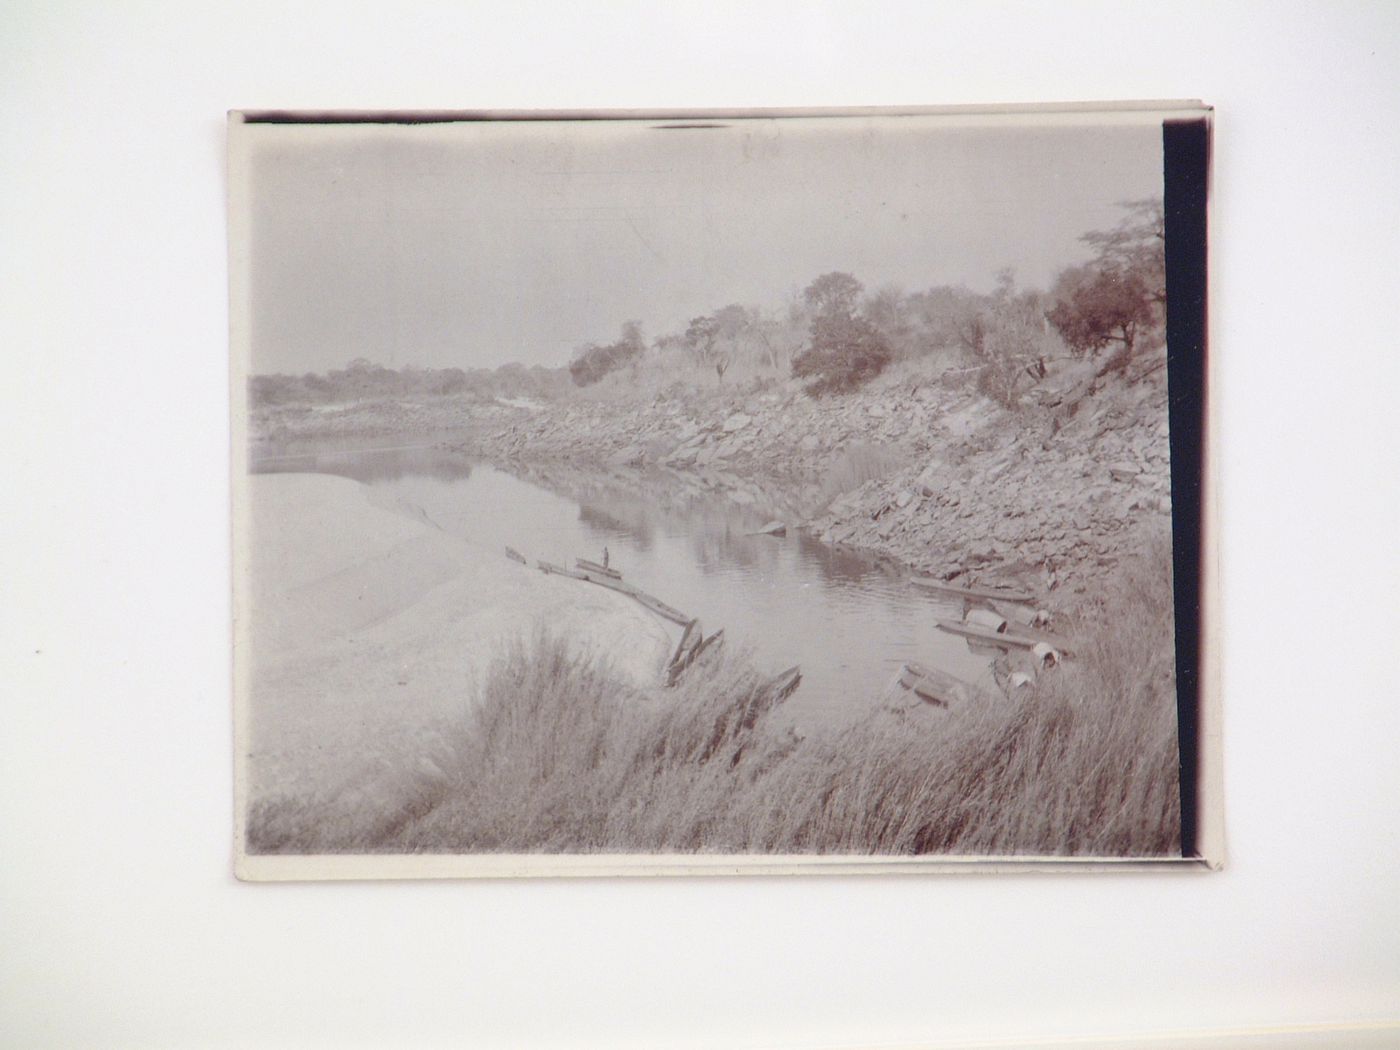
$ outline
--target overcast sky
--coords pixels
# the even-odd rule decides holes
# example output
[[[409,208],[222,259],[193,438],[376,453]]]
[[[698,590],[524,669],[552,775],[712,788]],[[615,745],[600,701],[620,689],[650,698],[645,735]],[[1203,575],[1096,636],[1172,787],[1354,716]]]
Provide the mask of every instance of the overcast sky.
[[[659,129],[656,122],[550,122],[391,126],[250,125],[253,371],[325,371],[362,356],[387,365],[491,367],[513,360],[559,366],[581,342],[613,340],[624,321],[637,318],[652,337],[731,302],[775,307],[824,271],[848,270],[872,290],[891,283],[911,292],[946,283],[988,290],[999,267],[1014,266],[1021,285],[1046,287],[1060,268],[1089,257],[1079,235],[1118,222],[1117,201],[1162,195],[1160,124],[1127,115],[1086,126],[1081,119],[1056,126],[925,117],[726,121],[719,129]]]

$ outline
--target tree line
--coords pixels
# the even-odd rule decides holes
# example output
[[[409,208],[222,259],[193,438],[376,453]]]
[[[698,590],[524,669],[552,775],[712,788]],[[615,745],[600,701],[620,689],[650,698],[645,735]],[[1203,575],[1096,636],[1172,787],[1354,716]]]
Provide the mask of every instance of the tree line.
[[[249,397],[254,406],[293,404],[333,404],[378,398],[458,395],[474,396],[487,400],[496,397],[555,397],[568,387],[562,370],[511,362],[495,369],[421,368],[410,366],[392,370],[363,358],[355,358],[344,369],[332,369],[325,373],[285,374],[255,374],[248,379]]]
[[[801,378],[808,393],[816,397],[856,389],[897,360],[942,352],[960,356],[986,393],[1005,404],[1014,404],[1022,388],[1045,376],[1049,359],[1064,354],[1095,357],[1110,347],[1103,370],[1123,366],[1143,345],[1160,345],[1165,305],[1165,269],[1162,204],[1158,198],[1125,202],[1123,219],[1113,229],[1086,233],[1081,240],[1095,250],[1090,262],[1060,271],[1048,292],[1017,288],[1013,271],[1000,271],[993,292],[981,293],[945,285],[910,294],[889,286],[869,293],[855,276],[842,272],[823,273],[776,311],[734,303],[692,319],[683,330],[659,336],[648,345],[636,320],[625,323],[617,342],[580,346],[568,368],[574,384],[585,387],[651,356],[685,360],[724,383],[725,373],[738,361]]]
[[[566,370],[510,363],[495,369],[389,369],[360,357],[328,373],[253,375],[248,382],[253,405],[336,403],[382,397],[451,396],[550,398],[652,362],[665,369],[681,362],[722,384],[733,366],[798,377],[813,397],[855,390],[897,361],[939,354],[976,377],[980,389],[1005,405],[1015,405],[1024,389],[1045,376],[1049,361],[1060,355],[1103,357],[1102,370],[1124,366],[1141,347],[1160,345],[1165,311],[1165,269],[1162,204],[1158,198],[1125,202],[1123,219],[1112,229],[1087,233],[1080,239],[1094,250],[1089,262],[1060,271],[1048,291],[1018,288],[1012,270],[1001,270],[990,294],[944,284],[910,294],[891,286],[868,291],[854,275],[838,271],[820,275],[775,308],[733,303],[689,320],[684,328],[647,340],[638,320],[624,322],[615,341],[578,346]]]

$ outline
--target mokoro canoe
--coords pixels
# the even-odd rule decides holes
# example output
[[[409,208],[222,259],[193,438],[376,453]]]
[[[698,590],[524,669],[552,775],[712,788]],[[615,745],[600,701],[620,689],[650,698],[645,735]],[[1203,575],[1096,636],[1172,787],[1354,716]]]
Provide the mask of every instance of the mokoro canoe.
[[[801,680],[800,666],[794,666],[784,671],[769,682],[764,691],[764,698],[767,705],[775,704],[781,702],[791,695],[797,688]]]
[[[1008,627],[1008,619],[992,609],[978,607],[969,610],[964,617],[963,622],[969,626],[978,626],[999,633],[1005,632]]]
[[[546,574],[555,574],[586,581],[587,577],[584,573],[574,571],[542,560],[537,562],[538,568]]]
[[[616,579],[621,579],[622,575],[619,571],[595,562],[586,559],[578,558],[576,561],[576,565],[579,570],[589,573],[596,573],[606,575]]]
[[[910,662],[903,664],[898,681],[900,685],[925,701],[941,707],[948,707],[952,702],[989,701],[992,697],[977,687],[941,670],[917,663]]]
[[[537,566],[546,574],[555,574],[600,585],[627,595],[631,597],[644,607],[662,617],[683,626],[689,624],[692,618],[631,585],[605,574],[570,570],[541,560]]]
[[[1007,620],[1024,627],[1029,627],[1034,623],[1039,612],[1034,606],[1020,603],[987,600],[986,604],[994,611]]]
[[[697,645],[694,653],[691,658],[692,663],[698,660],[707,651],[712,649],[716,651],[724,645],[724,631],[722,627],[721,629],[704,639]]]
[[[1027,592],[1003,589],[965,587],[926,577],[911,577],[910,582],[916,586],[968,599],[999,600],[1022,603],[1034,603],[1034,596]]]
[[[667,685],[674,685],[681,674],[693,660],[697,649],[703,639],[703,633],[698,619],[693,619],[685,627],[676,648],[666,666]]]
[[[939,620],[935,623],[940,630],[1007,649],[1016,648],[1030,650],[1043,643],[1058,651],[1061,656],[1073,656],[1072,646],[1065,640],[1047,633],[1017,626],[1008,626],[1004,632],[996,632],[986,628],[958,621]]]

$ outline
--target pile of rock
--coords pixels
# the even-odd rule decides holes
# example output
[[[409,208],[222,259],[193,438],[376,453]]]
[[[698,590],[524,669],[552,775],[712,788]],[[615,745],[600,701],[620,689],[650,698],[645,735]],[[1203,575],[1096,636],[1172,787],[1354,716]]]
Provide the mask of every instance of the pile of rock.
[[[1080,403],[1080,411],[1047,432],[1034,427],[980,435],[978,441],[941,448],[915,467],[845,495],[809,524],[825,541],[879,549],[943,578],[987,574],[1035,576],[1047,587],[1072,579],[1077,590],[1144,544],[1150,531],[1163,529],[1171,518],[1170,467],[1165,380],[1133,384],[1116,380]]]

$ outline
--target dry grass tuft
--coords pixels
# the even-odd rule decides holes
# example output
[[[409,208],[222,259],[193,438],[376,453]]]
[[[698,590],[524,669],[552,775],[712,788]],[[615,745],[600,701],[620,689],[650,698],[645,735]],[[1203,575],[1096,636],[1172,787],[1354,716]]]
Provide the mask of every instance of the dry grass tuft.
[[[1013,701],[947,712],[918,709],[902,720],[884,710],[838,733],[799,739],[776,728],[763,707],[761,682],[742,653],[708,653],[676,690],[636,691],[547,636],[519,647],[497,666],[467,719],[443,730],[442,778],[409,778],[400,811],[328,846],[324,833],[304,841],[294,832],[317,824],[276,813],[274,837],[258,826],[271,815],[253,813],[253,842],[275,843],[274,851],[343,850],[546,853],[665,852],[1144,856],[1180,855],[1180,827],[1169,545],[1164,542],[1123,584],[1121,594],[1085,614],[1083,653]]]

